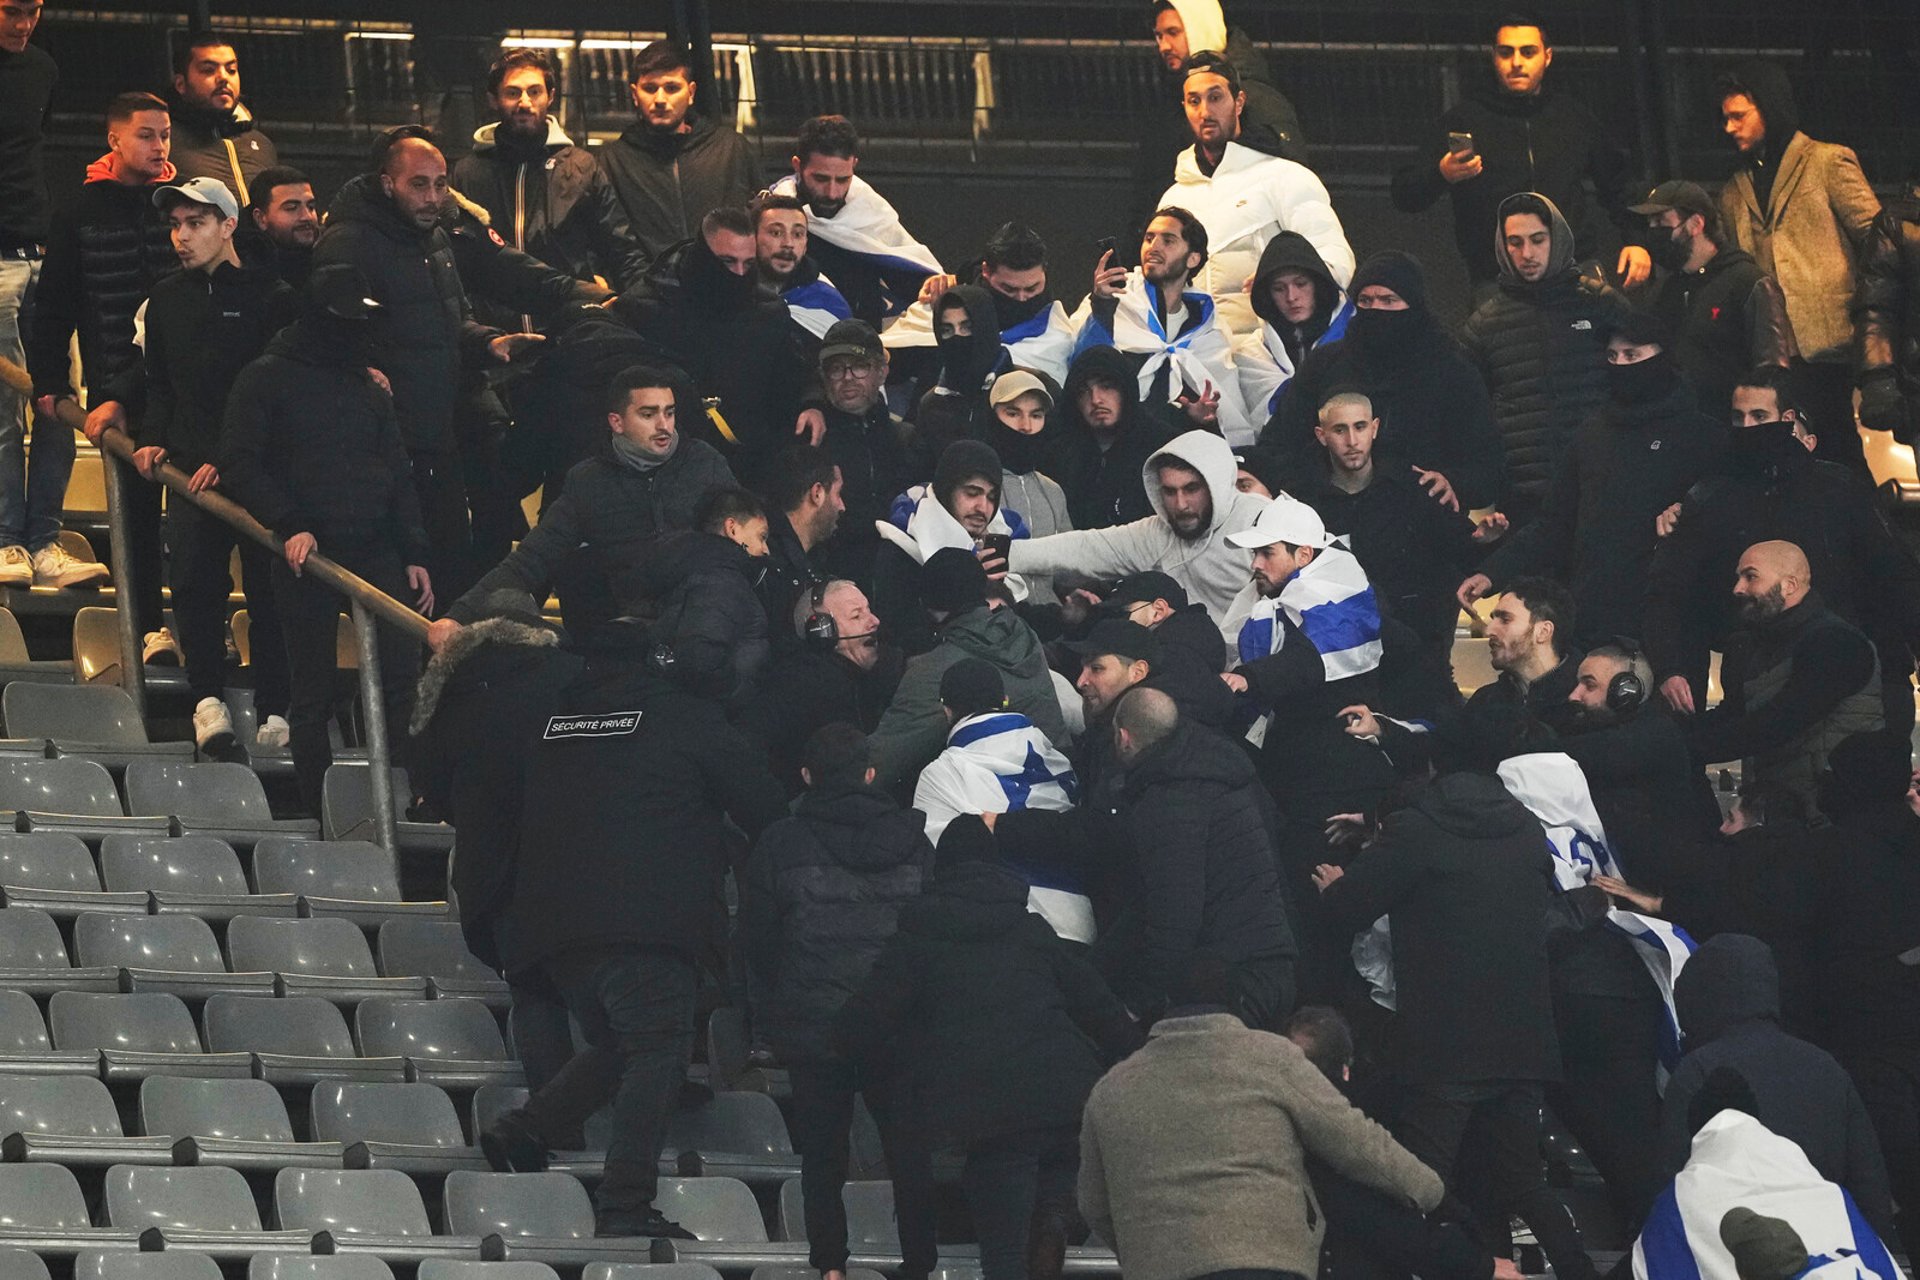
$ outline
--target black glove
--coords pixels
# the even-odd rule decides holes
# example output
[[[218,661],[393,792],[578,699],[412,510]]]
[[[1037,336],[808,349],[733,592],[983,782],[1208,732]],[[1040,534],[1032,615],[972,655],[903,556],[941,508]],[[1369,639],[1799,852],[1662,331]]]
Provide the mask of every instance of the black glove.
[[[1871,430],[1892,432],[1903,437],[1907,433],[1908,419],[1906,403],[1893,371],[1889,369],[1879,369],[1864,375],[1859,382],[1860,395],[1859,418],[1861,425]]]

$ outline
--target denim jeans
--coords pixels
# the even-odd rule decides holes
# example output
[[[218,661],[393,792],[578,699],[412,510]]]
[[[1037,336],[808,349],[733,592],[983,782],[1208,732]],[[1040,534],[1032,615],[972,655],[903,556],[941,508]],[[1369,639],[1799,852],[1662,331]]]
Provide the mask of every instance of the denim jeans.
[[[978,1239],[983,1280],[1026,1280],[1032,1222],[1042,1213],[1054,1214],[1071,1223],[1076,1215],[1076,1187],[1079,1164],[1079,1137],[1077,1127],[1067,1126],[997,1136],[968,1144],[962,1176],[963,1188]]]
[[[55,541],[61,528],[65,495],[75,460],[75,434],[56,420],[34,412],[29,398],[0,386],[0,546],[24,545],[34,551]],[[0,354],[18,364],[25,364],[24,339],[32,315],[32,297],[42,263],[0,259]],[[33,465],[29,471],[26,453],[29,420],[32,424]]]

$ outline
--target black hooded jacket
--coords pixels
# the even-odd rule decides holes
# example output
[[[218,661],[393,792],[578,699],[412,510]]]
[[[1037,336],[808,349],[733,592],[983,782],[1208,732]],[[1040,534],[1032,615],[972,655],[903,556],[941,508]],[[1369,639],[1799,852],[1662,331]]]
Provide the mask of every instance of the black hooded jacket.
[[[1284,230],[1274,236],[1262,252],[1250,289],[1251,306],[1256,315],[1279,334],[1297,370],[1305,354],[1326,332],[1341,301],[1341,292],[1319,253],[1308,239],[1297,232]],[[1315,284],[1316,309],[1305,323],[1296,326],[1281,315],[1271,297],[1271,287],[1274,277],[1283,270],[1298,271],[1311,277]]]
[[[453,185],[487,212],[493,228],[510,243],[566,274],[587,281],[599,275],[617,291],[634,285],[644,276],[648,260],[636,242],[625,211],[592,150],[574,145],[551,119],[544,137],[525,140],[501,123],[485,126],[476,134],[474,151],[453,165]]]
[[[1461,333],[1462,345],[1488,385],[1505,454],[1506,490],[1502,508],[1518,524],[1530,519],[1547,496],[1557,462],[1579,428],[1606,400],[1606,345],[1613,323],[1628,310],[1624,297],[1601,280],[1579,272],[1573,233],[1558,210],[1548,202],[1552,248],[1546,274],[1536,282],[1520,278],[1500,243],[1495,248],[1499,263],[1498,287],[1467,319]],[[1521,196],[1502,201],[1491,229],[1498,243],[1507,217]]]
[[[1066,428],[1054,473],[1066,494],[1074,529],[1094,529],[1129,523],[1156,514],[1140,478],[1147,460],[1179,433],[1170,422],[1139,401],[1137,372],[1124,354],[1104,344],[1083,350],[1071,363],[1058,411]],[[1096,377],[1119,387],[1121,400],[1120,422],[1105,447],[1080,415],[1078,398],[1088,379]]]
[[[648,259],[657,259],[678,242],[698,236],[700,223],[707,213],[726,204],[744,206],[761,186],[753,145],[739,133],[693,114],[689,132],[664,133],[640,119],[627,127],[616,140],[596,150],[600,166],[613,187],[635,239]]]
[[[1749,254],[1730,243],[1720,247],[1698,272],[1676,271],[1665,276],[1647,308],[1667,321],[1675,335],[1675,350],[1683,372],[1695,388],[1702,412],[1725,419],[1736,381],[1757,365],[1785,365],[1799,353],[1780,286]]]
[[[750,962],[769,990],[759,1027],[783,1062],[807,1062],[832,1058],[831,1025],[848,999],[860,988],[895,929],[902,905],[918,897],[932,873],[933,850],[924,833],[924,814],[900,807],[880,789],[861,786],[811,791],[799,799],[794,816],[775,823],[762,834],[741,884],[740,937],[746,941]]]
[[[1893,1216],[1887,1172],[1870,1118],[1850,1077],[1828,1053],[1781,1030],[1778,979],[1771,950],[1756,938],[1724,933],[1703,944],[1685,963],[1674,983],[1675,1009],[1684,1034],[1686,1054],[1668,1081],[1663,1100],[1661,1160],[1669,1177],[1686,1164],[1691,1144],[1689,1106],[1715,1068],[1730,1067],[1746,1080],[1759,1104],[1758,1119],[1773,1132],[1797,1144],[1821,1176],[1846,1188],[1877,1233],[1889,1238]]]
[[[967,437],[980,438],[992,413],[986,396],[992,377],[1001,370],[1004,354],[993,296],[983,285],[962,285],[948,291],[938,306],[945,308],[949,299],[962,301],[970,324],[970,335],[936,339],[942,365],[937,383],[921,397],[914,416],[916,447],[928,472],[948,443]]]
[[[1766,135],[1760,149],[1742,156],[1742,162],[1751,174],[1754,190],[1761,208],[1767,208],[1775,175],[1786,148],[1801,127],[1796,99],[1785,69],[1766,59],[1747,59],[1733,67],[1728,81],[1746,93],[1759,109],[1765,122]]]

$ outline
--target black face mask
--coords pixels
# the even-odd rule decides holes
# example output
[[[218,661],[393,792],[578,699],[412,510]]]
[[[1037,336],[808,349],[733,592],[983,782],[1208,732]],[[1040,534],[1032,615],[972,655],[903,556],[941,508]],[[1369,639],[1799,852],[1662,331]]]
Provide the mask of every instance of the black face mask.
[[[1670,233],[1657,236],[1648,247],[1649,253],[1655,264],[1665,270],[1676,272],[1684,270],[1693,248],[1691,239]]]
[[[691,298],[696,306],[719,312],[742,310],[753,301],[757,285],[756,275],[752,271],[739,275],[732,272],[701,242],[696,242],[689,251],[689,264],[685,280]]]
[[[1676,376],[1666,353],[1662,353],[1632,364],[1611,364],[1607,366],[1607,385],[1610,396],[1615,403],[1623,405],[1643,405],[1660,399],[1673,389]]]
[[[1804,446],[1793,434],[1793,422],[1782,419],[1765,423],[1736,427],[1729,438],[1729,459],[1735,466],[1751,471],[1760,471],[1770,467],[1787,466],[1808,456]]]
[[[1004,471],[1024,474],[1043,468],[1050,452],[1051,422],[1039,432],[1029,435],[1014,430],[1001,422],[996,412],[984,433],[986,442],[1000,458]]]
[[[1356,310],[1349,321],[1346,332],[1363,354],[1376,358],[1389,356],[1399,347],[1425,328],[1426,316],[1415,309],[1395,310],[1369,308]]]
[[[1011,299],[988,287],[998,327],[1002,332],[1030,319],[1052,304],[1051,294],[1043,289],[1039,294],[1024,300]]]

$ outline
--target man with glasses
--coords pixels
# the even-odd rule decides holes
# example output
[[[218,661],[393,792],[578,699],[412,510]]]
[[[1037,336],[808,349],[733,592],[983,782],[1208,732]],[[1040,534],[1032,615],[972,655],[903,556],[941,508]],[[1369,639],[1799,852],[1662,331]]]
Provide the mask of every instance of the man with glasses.
[[[885,517],[892,498],[923,477],[909,446],[909,429],[889,410],[882,393],[889,361],[877,331],[863,320],[846,318],[830,326],[823,339],[818,362],[826,401],[823,446],[842,472],[845,514],[821,553],[821,566],[834,575],[872,586],[874,557],[880,541],[874,523]]]

